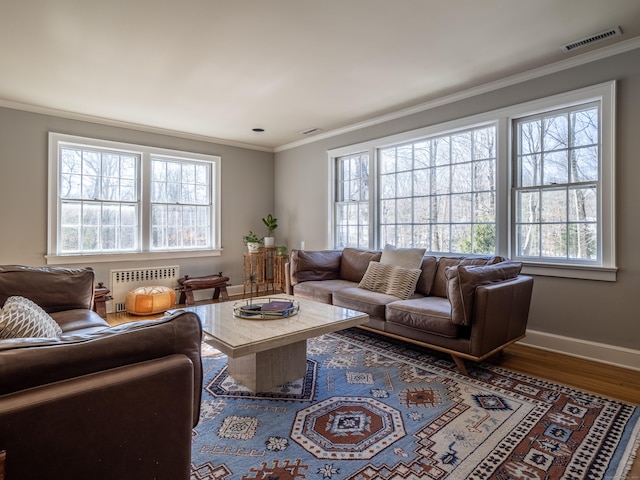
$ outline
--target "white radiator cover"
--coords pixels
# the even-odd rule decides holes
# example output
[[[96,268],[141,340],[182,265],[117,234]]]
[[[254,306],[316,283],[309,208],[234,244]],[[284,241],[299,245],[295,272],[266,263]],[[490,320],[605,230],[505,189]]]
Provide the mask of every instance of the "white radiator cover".
[[[110,293],[113,298],[112,302],[112,306],[108,311],[112,313],[125,312],[125,306],[126,296],[129,291],[141,286],[166,286],[174,289],[178,287],[179,271],[179,265],[172,266],[150,267],[110,270],[110,276],[111,280],[110,287]]]

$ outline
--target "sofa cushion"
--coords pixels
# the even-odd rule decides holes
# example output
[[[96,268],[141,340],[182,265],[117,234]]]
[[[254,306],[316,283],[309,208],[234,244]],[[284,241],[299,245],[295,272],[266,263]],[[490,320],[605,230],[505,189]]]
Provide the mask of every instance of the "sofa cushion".
[[[317,301],[322,303],[331,304],[333,303],[333,293],[338,290],[351,287],[356,287],[358,283],[340,279],[335,280],[311,281],[299,283],[293,286],[293,295]]]
[[[353,248],[344,248],[342,251],[342,256],[340,264],[340,273],[339,278],[355,282],[360,282],[364,275],[371,261],[379,261],[381,256],[381,252],[357,249]]]
[[[456,338],[460,335],[462,327],[452,324],[450,320],[451,310],[451,306],[447,299],[438,297],[423,297],[397,301],[387,304],[386,309],[386,319],[388,323],[400,325],[408,327],[429,333],[449,338]]]
[[[448,268],[446,272],[448,283],[449,300],[452,308],[451,319],[452,323],[459,325],[470,325],[473,312],[473,306],[475,295],[475,290],[477,286],[490,283],[507,280],[518,276],[522,267],[522,263],[509,261],[505,261],[496,264],[483,266],[471,266],[459,265]]]
[[[438,265],[431,293],[431,295],[447,298],[447,281],[446,272],[447,268],[458,265],[487,265],[497,263],[503,260],[502,257],[496,256],[465,256],[461,257],[440,257],[438,261]]]
[[[398,301],[397,297],[356,287],[352,287],[335,291],[333,295],[333,304],[339,306],[366,313],[371,317],[377,319],[385,319],[385,305],[394,301]]]
[[[371,261],[369,266],[358,286],[360,288],[397,297],[403,299],[409,298],[414,292],[417,281],[421,273],[421,269],[412,269]]]
[[[425,252],[425,248],[396,248],[395,246],[387,244],[381,254],[380,263],[394,265],[409,269],[419,269],[421,266]]]
[[[29,299],[18,296],[12,296],[7,299],[0,315],[0,338],[19,338],[42,337],[61,337],[62,331],[58,324],[40,307]]]
[[[297,259],[296,274],[296,280],[299,282],[340,279],[341,252],[337,250],[309,251],[299,250],[296,254]]]
[[[416,285],[416,292],[426,296],[430,295],[434,281],[438,265],[438,259],[434,256],[425,256],[422,261],[421,270],[421,274]]]

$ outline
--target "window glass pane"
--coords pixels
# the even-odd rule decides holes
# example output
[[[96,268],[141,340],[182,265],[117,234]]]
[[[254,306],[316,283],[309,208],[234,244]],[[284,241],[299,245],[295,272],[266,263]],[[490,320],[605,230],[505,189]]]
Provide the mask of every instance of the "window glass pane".
[[[567,148],[569,144],[568,133],[568,120],[567,115],[563,114],[545,118],[543,124],[544,131],[543,140],[543,147],[544,151],[549,151]]]
[[[523,257],[538,257],[541,255],[540,248],[540,227],[536,224],[526,224],[517,226],[516,233],[517,255]]]
[[[541,235],[542,255],[543,257],[562,258],[567,257],[567,224],[541,224]]]
[[[597,259],[597,223],[571,223],[568,225],[569,239],[569,248],[568,257],[575,259],[589,259],[593,260]]]
[[[571,182],[578,182],[597,181],[599,176],[599,168],[598,147],[585,147],[583,148],[579,148],[572,151],[571,172]]]
[[[566,191],[565,189],[559,190],[555,189],[553,190],[543,190],[541,193],[541,222],[567,222],[567,216]]]
[[[571,114],[572,130],[572,146],[576,147],[581,146],[597,145],[599,142],[599,135],[598,108],[591,108],[589,109],[575,112]]]
[[[583,222],[597,222],[598,218],[597,203],[597,191],[596,187],[588,187],[584,188],[569,188],[569,221],[574,222],[578,221]]]
[[[567,150],[562,150],[564,151],[550,152],[543,155],[543,183],[547,185],[554,184],[564,184],[568,182],[568,165]]]

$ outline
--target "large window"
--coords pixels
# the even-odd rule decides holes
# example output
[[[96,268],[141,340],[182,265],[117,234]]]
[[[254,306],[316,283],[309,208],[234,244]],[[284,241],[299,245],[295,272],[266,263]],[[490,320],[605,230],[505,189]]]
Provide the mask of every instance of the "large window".
[[[220,159],[216,157],[51,133],[50,137],[49,250],[47,257],[49,263],[72,263],[74,257],[82,263],[91,255],[93,261],[109,260],[114,255],[124,258],[161,258],[168,255],[172,257],[190,254],[215,255],[219,236],[219,228],[217,223],[219,167]]]
[[[401,247],[424,247],[430,252],[495,253],[496,132],[494,126],[484,126],[452,134],[442,135],[407,144],[378,149],[379,175],[379,220],[381,245],[392,244]]]
[[[351,247],[383,248],[387,243],[402,247],[423,247],[435,255],[494,254],[522,261],[528,273],[615,281],[614,150],[613,146],[615,82],[603,84],[418,130],[329,151],[335,177],[331,200],[334,206],[333,230],[334,248]]]

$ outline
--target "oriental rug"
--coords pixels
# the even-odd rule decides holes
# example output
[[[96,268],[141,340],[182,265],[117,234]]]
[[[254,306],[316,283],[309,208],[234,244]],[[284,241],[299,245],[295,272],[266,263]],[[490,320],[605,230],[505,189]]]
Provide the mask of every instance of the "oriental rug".
[[[204,385],[201,418],[193,433],[191,478],[195,480],[248,479],[359,479],[478,479],[525,480],[548,479],[624,479],[640,440],[640,407],[583,392],[485,364],[469,364],[469,377],[459,374],[449,356],[353,329],[308,340],[307,377],[256,395],[227,375],[227,357],[211,347],[203,346]]]

